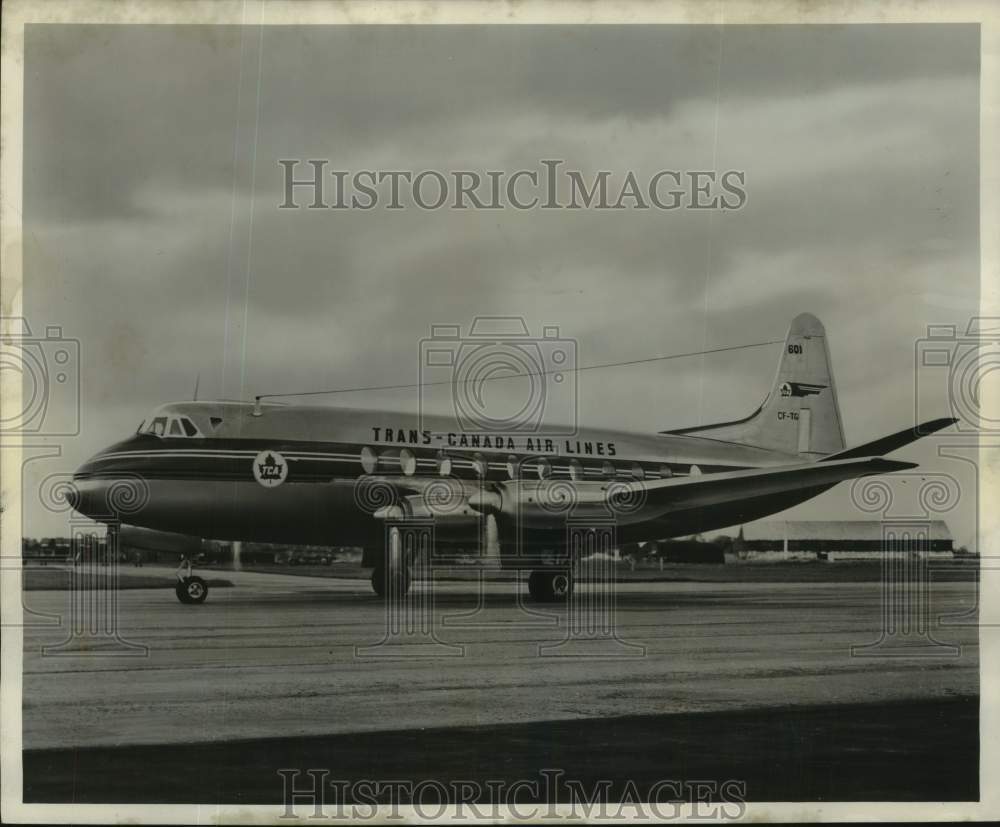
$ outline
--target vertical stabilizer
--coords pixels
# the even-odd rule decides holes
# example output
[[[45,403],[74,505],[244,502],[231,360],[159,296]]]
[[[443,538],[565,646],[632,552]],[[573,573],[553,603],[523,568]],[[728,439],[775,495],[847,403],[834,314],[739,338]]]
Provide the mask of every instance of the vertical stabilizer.
[[[741,420],[662,432],[702,437],[800,455],[804,458],[817,458],[845,450],[845,444],[825,331],[821,321],[811,314],[803,313],[792,320],[781,355],[773,387],[756,412]]]

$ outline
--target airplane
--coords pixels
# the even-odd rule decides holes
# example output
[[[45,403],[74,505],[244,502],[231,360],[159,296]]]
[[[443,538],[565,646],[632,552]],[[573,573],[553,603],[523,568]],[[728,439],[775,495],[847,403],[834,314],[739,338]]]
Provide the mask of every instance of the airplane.
[[[407,594],[414,555],[430,542],[432,555],[475,545],[505,568],[529,571],[528,592],[537,602],[564,602],[573,590],[573,559],[584,545],[572,538],[612,526],[616,545],[695,534],[754,520],[808,501],[843,481],[917,467],[882,456],[957,421],[944,417],[853,448],[846,447],[824,326],[815,316],[804,312],[791,322],[770,392],[753,413],[741,419],[647,434],[581,429],[566,438],[527,433],[498,434],[461,432],[453,418],[345,408],[253,402],[187,401],[164,404],[143,421],[133,435],[97,453],[74,473],[70,504],[83,515],[113,527],[123,524],[217,540],[361,546],[375,593],[388,600]],[[181,603],[202,603],[209,587],[187,564],[176,588]]]

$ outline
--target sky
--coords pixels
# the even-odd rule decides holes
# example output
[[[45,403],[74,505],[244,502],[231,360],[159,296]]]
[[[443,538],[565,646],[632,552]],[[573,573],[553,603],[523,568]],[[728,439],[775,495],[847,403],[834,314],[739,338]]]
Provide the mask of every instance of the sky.
[[[434,324],[468,325],[479,315],[523,317],[533,333],[551,325],[576,343],[577,364],[597,364],[780,339],[797,312],[814,312],[826,326],[848,444],[863,442],[949,412],[940,374],[915,368],[915,351],[929,324],[965,326],[977,312],[979,292],[979,34],[977,26],[431,26],[270,27],[32,25],[26,32],[24,119],[24,309],[33,332],[55,324],[80,343],[80,435],[37,442],[60,453],[25,465],[25,535],[62,534],[67,516],[48,512],[31,493],[131,431],[157,403],[191,397],[197,377],[200,398],[418,382],[420,346]],[[744,170],[747,202],[740,210],[284,210],[281,159],[327,159],[329,169],[517,171],[554,158],[590,177],[600,170],[648,177],[659,170]],[[769,389],[780,347],[774,346],[578,374],[579,423],[648,432],[746,416]],[[962,503],[945,516],[960,543],[975,545],[971,465],[938,457],[934,441],[899,452],[930,474],[952,474],[963,488]],[[841,486],[786,515],[790,518],[862,518]],[[329,404],[413,410],[415,390],[336,395]]]

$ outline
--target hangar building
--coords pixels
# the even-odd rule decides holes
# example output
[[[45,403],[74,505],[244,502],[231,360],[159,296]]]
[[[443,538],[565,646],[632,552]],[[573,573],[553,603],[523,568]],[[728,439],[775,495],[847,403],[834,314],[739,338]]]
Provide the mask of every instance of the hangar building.
[[[878,559],[887,554],[899,554],[949,558],[953,556],[953,540],[947,524],[942,520],[900,523],[864,520],[860,521],[760,521],[744,525],[733,542],[732,552],[739,560],[845,560]]]

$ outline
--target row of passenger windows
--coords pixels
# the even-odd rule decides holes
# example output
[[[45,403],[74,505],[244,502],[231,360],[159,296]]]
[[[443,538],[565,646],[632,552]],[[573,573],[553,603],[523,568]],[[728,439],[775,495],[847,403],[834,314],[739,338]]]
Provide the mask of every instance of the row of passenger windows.
[[[549,458],[539,457],[523,460],[510,454],[505,461],[491,460],[479,452],[470,457],[451,457],[440,452],[436,458],[419,460],[410,449],[388,450],[378,454],[371,448],[366,446],[361,450],[360,459],[364,473],[402,473],[407,476],[415,475],[419,463],[433,464],[440,475],[448,476],[455,472],[472,470],[477,477],[484,478],[492,472],[501,471],[510,479],[527,478],[547,479],[555,475],[566,476],[575,481],[624,478],[638,480],[649,477],[663,479],[673,476],[671,466],[664,464],[653,470],[648,470],[638,462],[627,465],[605,461],[599,465],[586,465],[575,459],[553,465]],[[194,438],[203,436],[192,420],[185,415],[157,415],[140,424],[137,432],[162,437]],[[693,476],[702,473],[697,465],[692,465],[689,470]]]
[[[419,459],[410,449],[390,450],[378,454],[371,448],[366,446],[361,450],[360,459],[364,473],[402,473],[409,477],[417,472],[418,464],[423,464],[426,469],[432,464],[440,475],[447,476],[455,472],[470,470],[478,477],[483,478],[496,471],[504,473],[509,479],[528,478],[547,479],[554,475],[567,476],[574,481],[624,478],[639,480],[649,477],[662,479],[674,476],[671,467],[665,464],[649,470],[637,462],[626,465],[606,461],[599,465],[585,465],[575,458],[565,462],[561,460],[554,464],[548,458],[540,457],[522,460],[511,454],[505,461],[491,460],[479,452],[471,457],[451,457],[443,453],[432,459]],[[692,465],[689,473],[696,475],[702,473],[697,465]]]
[[[200,432],[192,420],[188,416],[174,415],[161,415],[150,418],[139,425],[138,433],[148,434],[160,437],[175,437],[192,438],[201,436]]]

